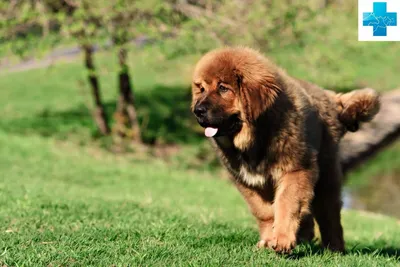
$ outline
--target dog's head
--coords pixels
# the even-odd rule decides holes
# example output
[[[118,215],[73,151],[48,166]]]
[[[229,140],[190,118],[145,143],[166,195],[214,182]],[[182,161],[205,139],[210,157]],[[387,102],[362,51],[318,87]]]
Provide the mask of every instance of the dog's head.
[[[262,113],[266,111],[273,102],[277,95],[280,89],[277,77],[277,69],[269,61],[256,51],[246,48],[225,48],[212,51],[203,56],[197,64],[194,72],[192,86],[192,110],[196,117],[199,124],[205,128],[205,135],[209,137],[220,136],[234,136],[244,130],[248,132],[248,127],[257,120]]]

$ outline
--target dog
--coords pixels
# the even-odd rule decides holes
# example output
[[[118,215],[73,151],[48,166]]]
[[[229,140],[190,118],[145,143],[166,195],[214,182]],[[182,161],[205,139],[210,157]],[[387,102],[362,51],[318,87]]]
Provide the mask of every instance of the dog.
[[[314,236],[314,218],[319,226],[323,246],[333,251],[344,252],[345,246],[341,221],[341,199],[342,173],[339,161],[339,143],[345,132],[358,130],[360,123],[368,122],[378,113],[380,105],[379,94],[371,89],[362,89],[343,94],[323,89],[313,84],[290,76],[258,51],[244,47],[227,47],[211,51],[204,55],[196,65],[193,75],[191,109],[200,125],[204,128],[206,136],[210,138],[223,164],[228,170],[232,180],[246,201],[258,224],[260,239],[256,246],[270,248],[279,253],[290,253],[299,242],[312,240]]]

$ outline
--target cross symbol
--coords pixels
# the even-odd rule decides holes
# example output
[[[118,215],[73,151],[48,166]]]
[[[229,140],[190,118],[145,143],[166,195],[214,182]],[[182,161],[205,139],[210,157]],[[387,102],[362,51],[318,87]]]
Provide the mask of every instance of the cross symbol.
[[[373,2],[373,12],[363,12],[363,26],[373,26],[373,36],[387,36],[387,26],[397,26],[397,12],[387,12],[387,2]]]

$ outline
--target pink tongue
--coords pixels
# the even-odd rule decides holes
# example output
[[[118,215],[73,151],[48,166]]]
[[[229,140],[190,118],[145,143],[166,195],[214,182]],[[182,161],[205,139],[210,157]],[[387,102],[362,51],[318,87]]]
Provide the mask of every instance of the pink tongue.
[[[213,137],[218,131],[218,129],[216,128],[207,127],[205,130],[205,136],[208,137]]]

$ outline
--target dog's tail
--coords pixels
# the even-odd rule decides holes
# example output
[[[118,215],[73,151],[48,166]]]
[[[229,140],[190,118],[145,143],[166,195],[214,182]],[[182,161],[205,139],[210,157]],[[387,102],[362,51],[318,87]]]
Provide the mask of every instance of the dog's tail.
[[[348,131],[355,132],[358,130],[361,123],[371,121],[374,117],[379,111],[380,107],[380,95],[374,89],[366,88],[352,91],[348,93],[344,93],[335,94],[335,100],[338,106],[339,118]]]

